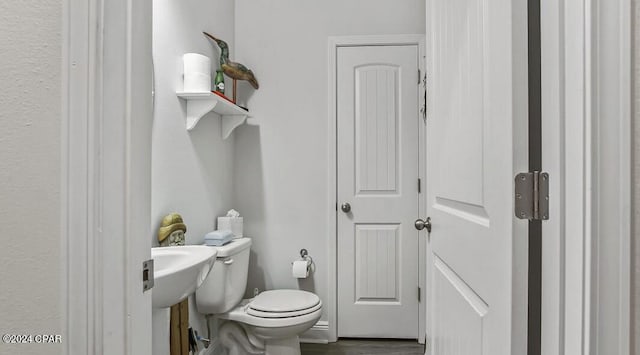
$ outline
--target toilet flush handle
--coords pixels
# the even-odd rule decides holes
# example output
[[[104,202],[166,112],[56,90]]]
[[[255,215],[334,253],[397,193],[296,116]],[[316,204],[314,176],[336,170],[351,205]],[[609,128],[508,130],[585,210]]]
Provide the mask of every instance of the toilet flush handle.
[[[235,259],[230,258],[225,260],[224,259],[223,264],[228,265],[229,265],[233,264],[234,260]]]

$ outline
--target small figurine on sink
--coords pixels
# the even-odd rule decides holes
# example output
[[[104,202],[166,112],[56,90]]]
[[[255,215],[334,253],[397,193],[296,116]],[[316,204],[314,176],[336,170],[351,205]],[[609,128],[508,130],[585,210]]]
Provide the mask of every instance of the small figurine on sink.
[[[158,231],[158,240],[161,246],[180,246],[185,244],[185,239],[186,227],[180,214],[174,212],[167,215],[162,219],[161,225]]]

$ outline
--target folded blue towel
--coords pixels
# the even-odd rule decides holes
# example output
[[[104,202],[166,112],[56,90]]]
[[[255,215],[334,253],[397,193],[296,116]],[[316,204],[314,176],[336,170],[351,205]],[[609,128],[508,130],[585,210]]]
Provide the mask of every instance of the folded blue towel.
[[[218,230],[207,233],[204,238],[205,244],[209,246],[221,246],[228,243],[233,240],[234,236],[231,231],[227,230]]]

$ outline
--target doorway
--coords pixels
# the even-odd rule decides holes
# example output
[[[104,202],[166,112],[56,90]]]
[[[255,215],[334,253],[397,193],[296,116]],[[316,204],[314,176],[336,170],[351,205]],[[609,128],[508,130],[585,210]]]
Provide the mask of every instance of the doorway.
[[[621,85],[631,78],[628,62],[630,13],[624,6],[628,1],[614,1],[623,10],[607,12],[608,17],[598,16],[599,8],[586,11],[583,3],[568,3],[566,8],[549,6],[544,9],[557,16],[542,16],[547,23],[542,27],[555,40],[552,54],[559,69],[542,74],[556,77],[554,90],[543,90],[544,96],[555,104],[546,106],[555,115],[543,115],[550,131],[546,155],[563,154],[555,165],[558,178],[552,178],[552,191],[560,198],[552,199],[551,218],[545,231],[547,240],[562,241],[542,253],[554,254],[553,262],[543,264],[544,285],[555,283],[555,287],[548,287],[543,298],[554,306],[548,308],[547,324],[543,316],[543,334],[545,354],[569,353],[584,354],[584,345],[597,338],[586,325],[592,302],[584,280],[590,280],[590,259],[592,232],[587,221],[594,220],[591,210],[597,210],[623,230],[628,224],[628,195],[625,190],[629,185],[628,176],[630,148],[628,139],[629,117],[623,109],[629,106],[628,86]],[[64,217],[73,216],[75,221],[86,212],[88,198],[87,182],[93,184],[100,179],[99,174],[91,174],[92,159],[85,158],[87,153],[95,153],[94,145],[87,143],[87,126],[102,130],[120,124],[120,120],[103,120],[107,127],[103,128],[96,121],[100,114],[87,115],[83,103],[101,113],[106,106],[97,104],[91,94],[99,84],[89,78],[103,77],[109,84],[125,76],[111,71],[105,76],[89,74],[103,72],[94,56],[96,46],[101,48],[100,53],[115,53],[113,47],[146,50],[146,46],[130,45],[130,43],[147,43],[139,40],[99,42],[98,29],[127,29],[136,24],[134,34],[144,34],[139,29],[151,18],[149,9],[141,12],[137,6],[149,6],[147,1],[132,2],[135,6],[112,5],[120,7],[118,12],[112,11],[109,16],[100,16],[102,9],[96,1],[81,3],[74,1],[65,6],[65,42],[74,46],[67,47],[65,63],[68,79],[64,89],[73,109],[66,113],[65,132],[69,132],[67,151],[69,155],[63,169],[78,180],[71,179],[65,186],[68,196],[75,196],[64,205]],[[151,297],[148,293],[140,295],[137,279],[131,272],[139,268],[138,251],[149,252],[142,247],[111,249],[106,258],[86,258],[98,252],[95,233],[88,236],[84,222],[78,222],[68,234],[64,264],[72,271],[62,282],[70,307],[65,307],[65,338],[68,349],[108,349],[111,345],[128,354],[150,354],[150,336],[121,338],[130,328],[148,334],[151,330],[137,325],[149,312],[143,307],[127,308],[137,311],[128,315],[129,321],[124,329],[116,318],[128,314],[114,311],[113,302],[122,298],[105,298],[100,296],[106,285],[118,285],[123,277],[133,285],[126,291],[136,297]],[[616,194],[602,195],[618,199],[615,205],[603,203],[584,191],[591,191],[591,156],[596,150],[599,154],[597,161],[607,165],[598,171],[617,174],[600,185],[621,187]],[[139,157],[149,154],[147,149],[136,149],[148,142],[145,130],[137,128],[126,135],[113,134],[112,144],[125,146]],[[605,230],[600,224],[597,231],[618,238],[624,247],[611,249],[621,252],[622,256],[615,269],[622,274],[628,261],[628,233]],[[111,270],[103,282],[87,282],[87,277],[78,277],[76,270],[102,276],[102,266],[126,260],[127,267]],[[598,90],[599,96],[584,95],[595,66],[600,77],[616,81]],[[591,37],[598,35],[597,41],[620,46],[617,50],[598,51],[598,55],[606,58],[591,64],[591,51],[586,54],[584,48],[599,48]],[[614,316],[628,315],[628,283],[622,282],[615,290],[621,303]],[[607,141],[592,148],[591,136],[597,136],[602,127],[594,126],[588,135],[582,134],[595,120],[608,129]],[[328,299],[331,340],[335,340],[336,299]],[[592,117],[592,108],[604,101],[621,106],[615,120],[608,116],[613,107],[599,108],[598,115]],[[329,238],[330,275],[336,275],[335,238]],[[627,345],[628,329],[609,326],[609,331],[617,331],[621,340],[609,339],[622,346]],[[147,174],[148,161],[140,163],[133,159],[132,177]],[[124,204],[114,200],[108,205],[142,214],[149,212],[143,207],[125,209]],[[615,21],[616,26],[591,26],[592,19]],[[105,95],[111,104],[125,100],[127,95]],[[329,161],[330,184],[335,183],[335,162]],[[101,311],[106,299],[110,302],[108,319],[103,319]],[[127,199],[126,203],[146,201],[137,193]],[[337,198],[335,193],[328,198],[328,207],[334,210]],[[328,147],[330,160],[335,159],[335,142],[331,142]],[[128,71],[127,77],[148,75],[146,71]],[[336,282],[329,282],[330,294],[336,295]],[[113,330],[119,333],[103,340],[101,335]],[[144,342],[148,350],[141,350],[131,342]],[[126,137],[135,137],[133,146],[124,143]],[[335,216],[331,214],[328,223],[335,229]],[[624,64],[617,67],[604,65],[613,61]],[[119,92],[140,93],[145,91],[128,89]],[[608,280],[627,280],[623,277],[609,276]],[[147,221],[144,217],[137,216],[130,221]],[[122,19],[128,19],[129,27],[121,25]],[[118,161],[127,159],[126,154],[119,154]],[[127,127],[141,120],[128,120]],[[335,131],[335,116],[329,123]],[[593,28],[598,32],[594,34],[584,32]],[[124,238],[129,243],[140,239]],[[128,234],[140,235],[129,228]],[[128,191],[145,192],[144,188]],[[574,41],[578,36],[587,40]],[[139,113],[125,117],[140,117]],[[328,99],[335,101],[335,94]],[[136,103],[144,100],[129,100]]]

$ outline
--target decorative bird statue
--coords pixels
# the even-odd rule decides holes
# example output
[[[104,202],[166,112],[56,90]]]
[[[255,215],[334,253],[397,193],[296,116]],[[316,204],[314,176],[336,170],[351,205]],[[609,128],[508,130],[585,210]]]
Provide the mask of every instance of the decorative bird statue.
[[[243,65],[229,60],[229,49],[227,44],[225,41],[216,38],[207,32],[203,32],[204,35],[217,43],[221,51],[220,56],[220,64],[224,74],[233,79],[234,83],[233,88],[233,102],[236,103],[236,80],[245,80],[249,82],[255,90],[259,88],[259,84],[252,71]]]

